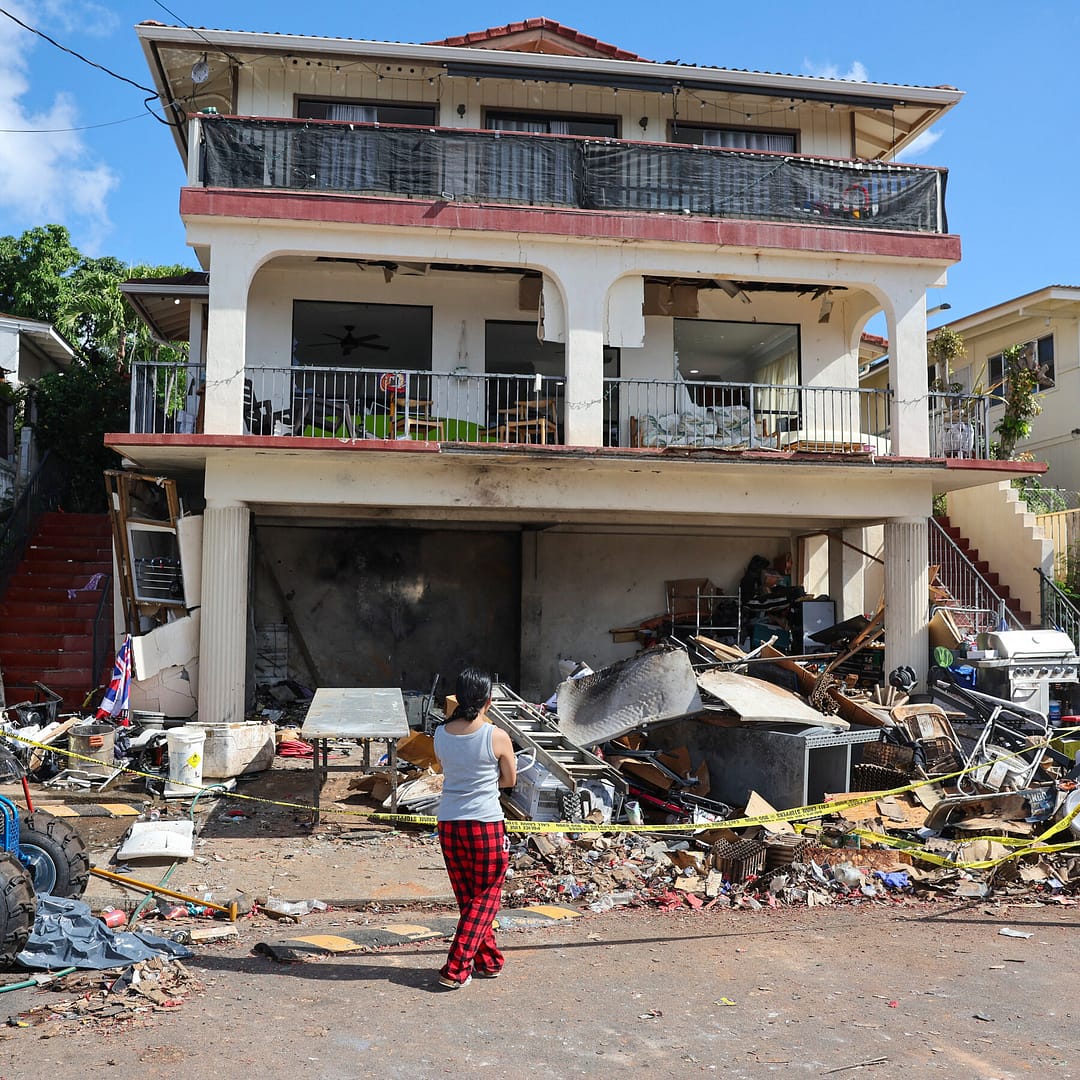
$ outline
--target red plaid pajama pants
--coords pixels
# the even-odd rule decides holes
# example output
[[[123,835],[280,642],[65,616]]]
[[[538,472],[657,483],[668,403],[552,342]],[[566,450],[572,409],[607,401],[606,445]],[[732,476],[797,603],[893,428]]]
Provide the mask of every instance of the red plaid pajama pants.
[[[500,907],[502,886],[510,862],[504,821],[486,822],[463,820],[438,822],[438,835],[450,881],[460,910],[460,917],[447,960],[440,973],[446,977],[462,983],[475,969],[493,973],[501,970],[505,959],[496,946],[493,923]]]

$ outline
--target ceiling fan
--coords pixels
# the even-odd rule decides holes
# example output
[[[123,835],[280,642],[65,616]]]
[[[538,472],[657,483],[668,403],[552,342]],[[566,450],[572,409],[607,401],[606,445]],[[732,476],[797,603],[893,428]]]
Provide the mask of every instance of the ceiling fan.
[[[340,336],[323,331],[323,336],[331,338],[331,341],[315,343],[310,347],[329,347],[335,345],[340,349],[342,356],[348,356],[358,348],[364,348],[382,351],[389,351],[389,346],[374,343],[381,336],[378,332],[357,336],[353,332],[356,326],[350,325],[344,325],[345,334]]]

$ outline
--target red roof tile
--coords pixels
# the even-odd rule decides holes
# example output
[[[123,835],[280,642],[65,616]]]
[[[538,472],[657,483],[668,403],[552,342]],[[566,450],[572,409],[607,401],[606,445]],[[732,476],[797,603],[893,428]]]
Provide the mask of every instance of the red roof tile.
[[[563,39],[613,59],[650,62],[643,57],[599,40],[548,18],[540,17],[525,20],[466,34],[424,43],[431,45],[456,46],[471,46],[494,41],[531,30],[545,30]]]

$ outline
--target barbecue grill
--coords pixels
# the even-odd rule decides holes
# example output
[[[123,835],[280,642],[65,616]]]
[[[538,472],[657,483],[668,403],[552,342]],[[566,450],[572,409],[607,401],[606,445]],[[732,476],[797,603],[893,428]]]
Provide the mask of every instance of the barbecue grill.
[[[977,685],[980,691],[1027,707],[1045,716],[1049,713],[1050,684],[1075,684],[1080,682],[1080,660],[1073,642],[1067,634],[1056,630],[1017,630],[988,634],[987,649],[995,652],[997,658],[975,661]]]

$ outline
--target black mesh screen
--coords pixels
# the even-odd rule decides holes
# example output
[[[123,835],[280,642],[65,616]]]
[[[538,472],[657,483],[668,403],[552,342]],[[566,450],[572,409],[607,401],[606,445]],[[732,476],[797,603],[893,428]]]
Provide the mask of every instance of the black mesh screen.
[[[202,182],[210,187],[275,188],[615,210],[648,211],[796,222],[808,221],[922,232],[944,232],[944,170],[885,164],[826,161],[810,158],[699,147],[594,140],[500,132],[457,132],[445,129],[388,127],[342,123],[206,118],[203,124]]]

